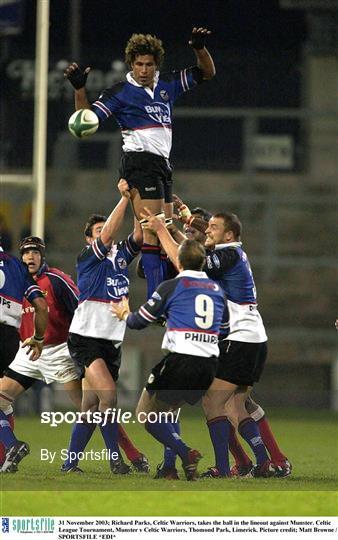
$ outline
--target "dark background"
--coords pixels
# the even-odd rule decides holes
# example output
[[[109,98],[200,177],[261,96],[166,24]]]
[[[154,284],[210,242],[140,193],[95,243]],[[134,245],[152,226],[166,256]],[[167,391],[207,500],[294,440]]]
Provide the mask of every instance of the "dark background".
[[[50,39],[49,58],[53,79],[50,83],[50,101],[48,113],[48,164],[51,165],[52,142],[60,131],[66,129],[67,120],[73,110],[73,99],[68,83],[63,81],[62,67],[66,62],[75,60],[84,67],[88,65],[105,73],[110,72],[113,60],[123,60],[125,44],[133,32],[153,33],[162,39],[166,52],[164,69],[181,68],[194,63],[194,55],[187,43],[193,26],[205,26],[212,31],[208,46],[216,64],[217,76],[214,80],[180,98],[176,106],[203,107],[251,107],[296,108],[301,106],[302,86],[302,72],[301,67],[303,46],[306,41],[306,19],[303,11],[280,9],[278,0],[145,0],[139,1],[82,0],[80,12],[81,27],[79,57],[72,59],[72,37],[71,0],[50,0]],[[32,128],[34,87],[24,92],[17,79],[9,78],[7,68],[14,59],[35,59],[36,0],[26,0],[23,30],[20,35],[1,39],[6,41],[6,52],[2,54],[1,75],[4,92],[1,108],[2,163],[7,167],[31,167],[32,145],[26,134]],[[190,166],[183,148],[192,145],[194,166],[238,170],[241,164],[242,148],[240,119],[215,122],[175,119],[175,133],[180,132],[180,140],[174,138],[172,158],[177,167],[186,168]],[[219,139],[226,142],[226,152],[213,142],[208,150],[209,162],[201,161],[200,147],[202,131],[205,140],[214,141],[216,131]],[[299,130],[297,121],[285,125],[279,124],[279,131],[290,133],[297,139]],[[88,167],[88,160],[94,168],[99,165],[95,152],[82,166]],[[112,119],[103,127],[107,132],[116,130],[117,126]],[[275,132],[275,126],[269,123],[261,126],[261,132]],[[99,85],[88,95],[92,101],[104,87]],[[27,128],[24,132],[19,127],[24,123]],[[22,150],[18,156],[17,147]]]

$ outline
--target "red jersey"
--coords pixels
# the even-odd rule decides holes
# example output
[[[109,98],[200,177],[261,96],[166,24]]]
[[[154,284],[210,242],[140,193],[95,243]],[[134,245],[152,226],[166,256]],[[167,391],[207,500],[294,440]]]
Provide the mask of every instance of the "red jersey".
[[[50,268],[44,263],[34,278],[41,289],[48,306],[49,317],[45,337],[44,345],[57,345],[67,341],[68,337],[69,328],[73,315],[78,303],[79,290],[69,275],[56,268]],[[23,314],[20,329],[20,339],[23,341],[34,334],[34,325],[33,321],[34,313],[34,309],[28,301],[24,298],[23,305]]]

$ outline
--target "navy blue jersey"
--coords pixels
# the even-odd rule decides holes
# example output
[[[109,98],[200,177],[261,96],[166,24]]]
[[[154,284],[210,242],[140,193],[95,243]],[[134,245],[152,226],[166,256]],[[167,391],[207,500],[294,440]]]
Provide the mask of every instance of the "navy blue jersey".
[[[182,94],[203,80],[202,73],[198,67],[192,67],[183,70],[160,74],[156,73],[153,89],[139,85],[133,78],[131,73],[127,73],[127,80],[116,84],[105,90],[92,105],[92,109],[97,115],[101,122],[114,115],[122,132],[124,151],[144,151],[163,156],[165,158],[169,158],[172,142],[172,110],[175,100]]]
[[[127,324],[129,328],[141,329],[154,321],[163,314],[167,319],[167,329],[162,344],[162,348],[171,352],[207,357],[219,355],[218,338],[225,304],[224,293],[221,287],[203,272],[187,270],[182,272],[175,278],[164,282],[156,289],[151,298],[134,313],[129,315],[127,319]]]
[[[122,342],[126,327],[125,322],[112,317],[110,306],[110,301],[118,301],[124,296],[128,296],[129,290],[129,283],[128,266],[140,251],[131,234],[127,239],[107,249],[99,237],[91,245],[86,246],[78,257],[77,266],[79,295],[79,304],[75,312],[69,331],[83,336],[92,337]]]
[[[22,314],[22,307],[23,299],[25,298],[31,303],[35,298],[44,297],[41,290],[29,273],[27,266],[15,257],[0,251],[0,322],[16,328],[20,326]]]
[[[232,242],[232,243],[217,245],[213,251],[207,251],[205,270],[208,276],[218,282],[225,292],[228,302],[230,329],[228,339],[238,341],[258,343],[263,342],[267,340],[264,325],[258,310],[257,305],[256,289],[252,272],[249,261],[245,252],[243,251],[241,242]]]

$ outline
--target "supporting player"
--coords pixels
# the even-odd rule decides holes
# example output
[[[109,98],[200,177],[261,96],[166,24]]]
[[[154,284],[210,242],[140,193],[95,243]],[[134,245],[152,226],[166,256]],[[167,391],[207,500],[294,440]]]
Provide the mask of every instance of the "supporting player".
[[[24,299],[31,303],[36,313],[31,335],[22,343],[23,348],[28,348],[31,362],[37,360],[41,354],[44,341],[44,336],[48,319],[48,308],[41,290],[30,275],[26,265],[11,255],[4,253],[0,246],[0,369],[0,376],[3,377],[3,373],[14,358],[19,346],[19,336],[18,329],[20,325],[22,314],[22,306]],[[0,448],[2,464],[1,472],[5,472],[11,467],[16,468],[18,463],[29,453],[29,445],[22,441],[18,441],[13,432],[14,424],[12,402],[11,396],[6,393],[3,387],[4,378],[0,378]],[[6,454],[2,455],[5,447]]]
[[[205,249],[195,240],[185,240],[179,248],[177,264],[180,273],[176,278],[166,281],[159,286],[148,301],[135,312],[130,314],[127,298],[117,304],[112,303],[112,311],[121,320],[125,320],[129,328],[136,329],[144,328],[164,313],[167,319],[167,328],[161,348],[169,352],[153,369],[137,406],[137,416],[151,413],[158,413],[175,409],[184,402],[195,404],[208,389],[212,388],[218,362],[218,335],[225,304],[223,290],[201,271],[205,260]],[[147,431],[162,444],[169,447],[180,456],[187,481],[195,480],[197,476],[197,465],[202,456],[197,450],[192,449],[184,443],[170,422],[158,422],[147,421],[145,425]]]
[[[252,274],[246,255],[242,250],[240,241],[241,225],[236,215],[227,213],[213,216],[206,231],[207,236],[206,245],[211,251],[207,252],[207,263],[205,267],[207,274],[221,285],[227,295],[230,314],[230,335],[225,339],[220,341],[220,361],[216,379],[218,390],[206,396],[204,402],[211,439],[214,447],[216,462],[216,467],[210,468],[206,474],[213,477],[230,476],[230,471],[227,453],[230,425],[225,415],[224,406],[232,396],[236,406],[237,421],[240,433],[253,450],[258,464],[253,469],[253,476],[270,476],[275,473],[258,430],[257,426],[246,410],[245,403],[254,381],[258,381],[265,362],[266,352],[266,336],[264,327],[258,311]],[[161,243],[173,262],[177,265],[177,246],[160,220],[146,211],[146,216],[152,229],[156,231]]]
[[[290,475],[292,470],[292,466],[285,454],[281,450],[275,438],[263,408],[253,400],[249,395],[245,403],[247,411],[257,424],[263,441],[268,451],[276,470],[276,476],[282,478]],[[229,434],[229,448],[235,459],[235,464],[230,471],[233,476],[244,476],[248,474],[252,467],[252,462],[244,450],[236,436],[236,431],[231,423]],[[205,220],[201,219],[202,215],[198,215],[194,210],[190,211],[186,204],[176,195],[173,195],[175,205],[179,214],[180,218],[185,224],[184,226],[185,230],[199,230],[197,238],[203,241],[207,227]],[[228,415],[232,418],[233,400],[229,400],[226,406]],[[224,340],[228,335],[223,335]]]
[[[155,35],[133,34],[127,44],[125,51],[125,60],[132,70],[127,75],[127,80],[116,84],[102,92],[98,99],[91,105],[87,98],[85,86],[90,67],[82,71],[75,62],[69,65],[65,72],[65,76],[75,88],[75,109],[90,108],[96,113],[101,123],[114,114],[121,129],[123,141],[123,153],[120,168],[120,176],[126,179],[131,187],[137,188],[136,195],[132,197],[135,216],[140,219],[142,210],[147,207],[155,214],[165,211],[166,217],[172,218],[172,168],[169,160],[172,143],[172,110],[175,100],[182,94],[203,81],[211,79],[215,74],[214,62],[204,44],[210,33],[206,28],[194,27],[188,44],[193,48],[197,61],[197,66],[167,73],[159,73],[165,52],[161,41]],[[147,281],[149,298],[163,278],[162,268],[159,255],[160,251],[156,238],[145,228],[142,250],[143,266]]]
[[[118,185],[121,195],[121,199],[107,219],[100,215],[92,215],[84,230],[88,246],[79,255],[77,264],[80,301],[71,324],[68,344],[71,355],[74,360],[85,373],[83,387],[82,412],[98,410],[103,413],[115,407],[117,402],[116,385],[121,359],[121,347],[126,327],[125,323],[116,320],[112,323],[109,303],[112,299],[117,301],[124,295],[128,295],[129,286],[128,265],[139,252],[142,241],[142,232],[137,221],[133,233],[123,242],[115,243],[114,239],[123,220],[130,196],[129,187],[126,181],[121,179]],[[110,455],[119,455],[110,461],[111,471],[115,474],[125,474],[130,472],[130,468],[123,461],[117,445],[118,437],[118,425],[110,413],[106,426],[103,420],[99,426]],[[83,451],[95,428],[95,423],[87,422],[75,424],[68,451],[77,454]],[[146,457],[135,449],[125,435],[125,442],[136,453],[132,462],[135,468],[142,472],[148,472],[149,466]],[[78,459],[68,459],[61,468],[65,472],[77,470]]]

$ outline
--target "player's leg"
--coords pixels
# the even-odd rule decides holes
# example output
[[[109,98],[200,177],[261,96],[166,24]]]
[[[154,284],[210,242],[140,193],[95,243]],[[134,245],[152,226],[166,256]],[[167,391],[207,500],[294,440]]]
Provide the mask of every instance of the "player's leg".
[[[245,406],[247,411],[257,424],[263,441],[276,468],[276,476],[281,477],[285,477],[291,475],[292,466],[285,454],[281,450],[276,440],[264,411],[261,406],[254,401],[250,395],[246,398]]]
[[[137,448],[133,443],[121,423],[118,423],[118,443],[119,447],[123,450],[126,456],[131,463],[135,471],[143,473],[148,473],[150,469],[149,463],[147,457],[141,452]]]
[[[232,396],[226,404],[225,409],[225,413],[228,419],[229,423],[229,448],[230,452],[235,459],[235,463],[231,469],[231,476],[245,476],[252,470],[253,464],[250,458],[245,451],[238,438],[236,430],[237,426],[237,416],[235,411],[235,407],[234,396]]]
[[[99,400],[98,409],[101,413],[101,420],[99,424],[100,430],[106,445],[107,450],[110,452],[111,460],[116,463],[120,461],[120,456],[118,444],[118,426],[113,410],[116,410],[117,398],[116,385],[106,364],[104,358],[97,358],[86,368],[85,377],[90,387],[96,394]]]
[[[165,446],[163,454],[163,460],[157,467],[155,478],[156,479],[164,478],[168,480],[173,480],[178,479],[178,473],[176,467],[176,459],[177,455],[169,446]],[[173,411],[175,415],[175,419],[171,423],[175,432],[180,436],[181,434],[181,428],[179,419],[179,415],[178,411]]]
[[[20,394],[24,392],[26,388],[16,380],[6,375],[0,379],[0,441],[3,449],[5,449],[1,456],[0,471],[3,472],[17,472],[17,465],[25,456],[29,454],[29,448],[28,444],[17,439],[14,433],[14,426],[13,405],[14,401]],[[8,373],[9,369],[5,371]]]
[[[206,416],[209,433],[214,450],[215,460],[215,467],[208,470],[205,476],[209,475],[215,477],[221,477],[230,476],[230,469],[228,452],[229,440],[229,423],[225,414],[225,405],[234,393],[236,389],[236,385],[216,377],[203,399],[203,408]]]
[[[160,255],[161,251],[157,236],[151,230],[147,229],[146,223],[143,219],[141,215],[144,211],[145,206],[154,214],[159,214],[163,212],[164,199],[142,199],[138,191],[135,189],[132,200],[135,215],[138,220],[141,221],[143,230],[143,244],[141,249],[143,270],[147,281],[147,298],[151,297],[152,294],[156,288],[163,280],[163,273]]]
[[[85,449],[95,430],[96,424],[91,420],[91,416],[85,413],[90,412],[92,413],[98,410],[99,399],[97,395],[90,387],[85,378],[82,381],[81,397],[78,409],[83,411],[84,413],[81,418],[81,421],[75,423],[73,427],[67,453],[67,458],[61,468],[61,472],[67,473],[74,472],[79,473],[84,472],[78,466],[79,461],[78,457]]]
[[[266,477],[274,475],[275,472],[268,455],[257,425],[255,421],[248,414],[245,406],[245,402],[252,389],[251,387],[243,386],[239,386],[234,396],[235,408],[237,414],[238,430],[240,434],[248,444],[254,454],[256,461],[256,465],[253,471],[253,475]]]
[[[197,464],[201,456],[196,450],[192,450],[181,438],[176,432],[171,421],[166,421],[156,420],[154,416],[162,412],[172,411],[173,405],[162,401],[157,398],[156,393],[149,393],[147,389],[144,389],[140,398],[136,411],[137,418],[144,424],[146,430],[159,442],[165,446],[171,448],[173,452],[181,458],[185,473],[188,480],[194,480]],[[191,471],[187,468],[191,465]],[[179,477],[177,475],[175,479]]]

